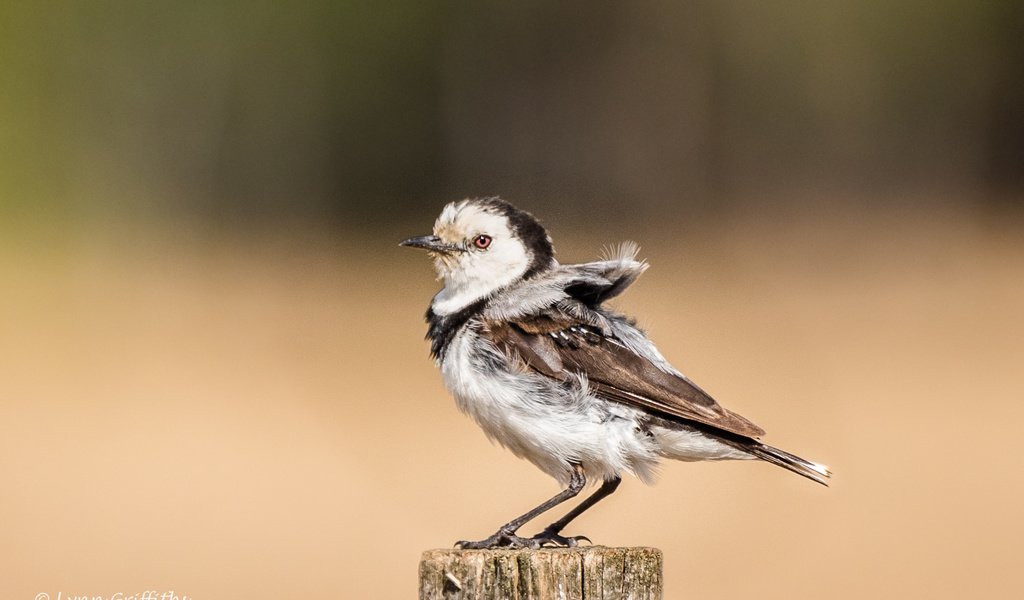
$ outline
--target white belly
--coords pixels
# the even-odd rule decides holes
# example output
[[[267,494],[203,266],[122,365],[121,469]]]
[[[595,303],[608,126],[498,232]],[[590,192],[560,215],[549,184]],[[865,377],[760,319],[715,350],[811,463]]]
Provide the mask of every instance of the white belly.
[[[588,393],[585,381],[570,386],[535,373],[522,371],[511,366],[500,352],[484,343],[471,328],[464,328],[450,343],[441,367],[445,383],[455,398],[459,408],[471,416],[490,438],[564,483],[568,482],[573,464],[580,464],[591,480],[612,478],[629,471],[647,482],[652,481],[658,458],[655,439],[638,429],[637,422],[639,412],[635,409],[601,400]]]

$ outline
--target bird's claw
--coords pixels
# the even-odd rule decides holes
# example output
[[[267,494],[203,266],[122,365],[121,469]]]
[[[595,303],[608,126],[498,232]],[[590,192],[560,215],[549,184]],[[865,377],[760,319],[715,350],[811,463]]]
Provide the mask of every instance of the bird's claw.
[[[593,543],[587,536],[564,536],[546,530],[530,538],[538,543],[540,547],[557,547],[572,548],[578,546],[579,542],[583,540],[592,545]]]
[[[454,548],[466,550],[502,548],[519,549],[560,548],[572,548],[577,547],[580,541],[585,541],[589,544],[594,544],[587,536],[562,536],[555,532],[546,530],[530,538],[525,538],[508,531],[500,530],[491,536],[483,540],[475,541],[457,541]]]
[[[526,538],[518,536],[511,532],[500,530],[484,540],[474,541],[457,541],[454,548],[467,550],[474,549],[509,548],[517,549],[522,548],[535,549],[540,548],[542,544],[534,538]]]

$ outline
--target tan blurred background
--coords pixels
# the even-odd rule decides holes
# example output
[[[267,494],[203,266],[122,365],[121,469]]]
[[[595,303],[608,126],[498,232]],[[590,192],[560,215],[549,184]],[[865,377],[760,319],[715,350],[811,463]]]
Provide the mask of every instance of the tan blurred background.
[[[587,4],[399,2],[381,8],[372,3],[3,3],[0,7],[0,472],[0,598],[174,591],[196,599],[297,597],[410,598],[420,551],[478,537],[557,490],[554,482],[488,441],[453,405],[427,355],[422,315],[437,286],[426,258],[396,246],[403,237],[426,232],[444,201],[498,193],[543,218],[565,262],[589,260],[607,243],[636,239],[653,268],[615,305],[638,316],[666,355],[726,405],[768,429],[767,441],[833,467],[835,484],[828,490],[764,464],[667,464],[654,488],[631,479],[570,529],[606,545],[655,545],[666,552],[666,598],[1021,598],[1024,464],[1016,439],[1024,416],[1024,51],[1019,4],[950,2]]]

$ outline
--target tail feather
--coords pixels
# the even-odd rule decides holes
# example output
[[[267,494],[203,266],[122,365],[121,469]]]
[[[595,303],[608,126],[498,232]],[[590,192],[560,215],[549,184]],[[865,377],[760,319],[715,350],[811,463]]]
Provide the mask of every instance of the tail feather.
[[[759,443],[746,445],[744,450],[760,459],[783,468],[812,480],[827,487],[832,473],[827,466],[809,461],[774,447]]]

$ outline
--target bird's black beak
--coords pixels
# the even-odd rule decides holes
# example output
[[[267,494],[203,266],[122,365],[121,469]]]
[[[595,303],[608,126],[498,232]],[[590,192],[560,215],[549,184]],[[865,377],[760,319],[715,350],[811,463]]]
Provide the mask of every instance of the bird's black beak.
[[[401,242],[400,246],[425,249],[429,251],[438,252],[446,254],[451,254],[457,249],[453,246],[445,243],[440,237],[433,235],[423,236],[410,238]]]

